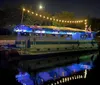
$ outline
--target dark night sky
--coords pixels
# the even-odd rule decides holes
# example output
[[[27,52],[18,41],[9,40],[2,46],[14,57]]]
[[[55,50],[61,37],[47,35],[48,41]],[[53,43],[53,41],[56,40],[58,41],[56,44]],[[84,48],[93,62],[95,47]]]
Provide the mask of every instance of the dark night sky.
[[[0,6],[2,7],[7,5],[9,6],[13,6],[11,7],[15,6],[19,6],[23,4],[27,4],[32,6],[35,7],[36,7],[36,5],[38,6],[40,2],[45,6],[45,9],[43,10],[48,11],[52,13],[63,11],[67,11],[72,12],[78,17],[82,17],[87,16],[89,15],[93,17],[97,17],[100,18],[100,1],[98,0],[0,0]]]

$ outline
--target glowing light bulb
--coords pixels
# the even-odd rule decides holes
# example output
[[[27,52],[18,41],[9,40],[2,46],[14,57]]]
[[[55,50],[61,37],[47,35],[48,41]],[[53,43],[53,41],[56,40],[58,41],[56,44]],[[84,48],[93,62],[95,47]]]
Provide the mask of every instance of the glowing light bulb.
[[[53,19],[54,21],[56,20],[54,19]]]
[[[45,18],[45,16],[42,17]]]
[[[23,8],[23,12],[24,11],[27,9]]]
[[[55,20],[58,22],[58,19]]]
[[[69,23],[69,21],[66,22]]]
[[[37,16],[38,16],[37,12],[36,15]]]
[[[38,15],[41,17],[42,17],[42,15]]]
[[[87,22],[87,20],[84,21]]]
[[[49,19],[49,17],[46,18]]]
[[[34,14],[34,12],[31,13]]]
[[[61,22],[61,20],[58,21]]]
[[[52,20],[52,18],[49,19]]]
[[[27,12],[29,13],[31,11],[28,10]]]

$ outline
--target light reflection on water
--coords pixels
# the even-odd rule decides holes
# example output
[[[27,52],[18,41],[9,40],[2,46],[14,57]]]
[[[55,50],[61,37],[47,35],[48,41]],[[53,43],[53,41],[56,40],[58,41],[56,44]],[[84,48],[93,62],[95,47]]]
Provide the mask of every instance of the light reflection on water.
[[[37,82],[39,85],[43,83],[44,82],[46,82],[50,80],[54,80],[56,77],[56,79],[61,77],[70,76],[74,73],[75,73],[86,70],[87,69],[88,70],[92,69],[93,66],[90,64],[85,63],[81,63],[79,64],[75,64],[68,66],[56,68],[45,72],[38,72],[40,73],[36,74],[36,78]],[[34,85],[34,81],[31,79],[31,75],[26,72],[22,73],[24,72],[19,72],[18,76],[17,74],[16,76],[16,80],[17,78],[18,82],[22,83],[24,85]]]

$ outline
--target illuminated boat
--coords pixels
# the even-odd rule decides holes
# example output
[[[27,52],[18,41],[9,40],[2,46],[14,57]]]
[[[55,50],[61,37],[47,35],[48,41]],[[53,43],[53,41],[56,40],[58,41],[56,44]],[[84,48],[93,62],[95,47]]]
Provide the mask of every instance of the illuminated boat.
[[[27,26],[28,30],[23,28],[26,25],[23,25],[21,30],[17,28],[14,29],[15,32],[19,32],[16,34],[18,34],[16,40],[16,47],[21,49],[20,53],[24,55],[20,56],[22,57],[22,61],[19,62],[19,66],[24,69],[26,69],[27,73],[30,69],[30,72],[34,74],[36,79],[35,81],[39,84],[37,85],[41,85],[45,83],[47,84],[45,85],[51,84],[49,85],[57,84],[68,81],[81,78],[86,78],[82,75],[84,74],[78,76],[72,75],[74,74],[78,72],[83,71],[86,69],[90,69],[89,70],[92,68],[92,64],[93,62],[96,58],[98,54],[98,45],[94,38],[95,38],[96,33],[94,32],[85,32],[85,30],[76,29],[67,27],[63,27],[45,26]],[[89,64],[89,65],[82,63],[84,62],[88,62]],[[75,63],[72,67],[71,63],[72,64]],[[72,76],[73,77],[69,77],[71,74]],[[62,80],[65,79],[65,81]],[[42,55],[39,55],[40,54]]]
[[[16,43],[16,47],[26,49],[28,49],[29,54],[34,54],[38,52],[40,53],[40,52],[44,53],[51,52],[68,51],[70,50],[71,51],[88,50],[97,50],[98,48],[97,41],[96,43],[95,38],[96,32],[87,32],[84,30],[78,29],[67,27],[63,27],[47,26],[31,26],[19,25],[14,28],[14,32],[17,32],[18,36],[17,34]]]

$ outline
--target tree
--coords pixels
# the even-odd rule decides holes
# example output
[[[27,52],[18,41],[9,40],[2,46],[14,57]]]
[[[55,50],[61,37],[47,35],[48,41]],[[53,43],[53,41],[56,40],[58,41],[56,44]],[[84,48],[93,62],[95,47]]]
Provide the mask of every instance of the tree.
[[[3,10],[0,10],[0,27],[1,27],[5,26],[6,22],[5,21],[5,14]]]
[[[5,13],[5,17],[6,25],[7,25],[20,24],[21,20],[21,13],[22,13],[20,8],[6,8],[3,10]]]
[[[30,13],[24,12],[24,16],[23,23],[27,25],[36,25],[34,24],[41,25],[50,25],[51,23],[49,20],[45,19],[43,19],[43,16],[42,17],[38,17],[41,15],[36,16],[35,14],[33,15]],[[45,16],[45,18],[47,17],[51,17],[51,14],[47,12],[43,11],[33,11],[36,13],[40,14]]]
[[[56,13],[54,16],[54,18],[58,18],[56,19],[67,21],[74,20],[75,18],[74,14],[70,12],[64,11],[60,13]],[[64,24],[56,22],[54,20],[53,25],[60,26],[66,26],[66,24],[62,23]]]

